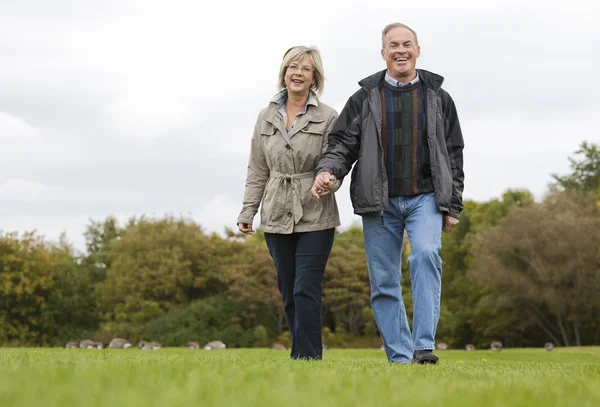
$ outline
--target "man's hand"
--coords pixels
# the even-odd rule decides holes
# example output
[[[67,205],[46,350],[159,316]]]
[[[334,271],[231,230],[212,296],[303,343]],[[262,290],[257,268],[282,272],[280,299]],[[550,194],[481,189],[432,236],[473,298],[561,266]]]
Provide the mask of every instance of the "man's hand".
[[[313,186],[311,190],[313,196],[317,198],[326,195],[331,192],[335,185],[336,177],[328,172],[324,171],[319,173],[316,177]]]
[[[251,234],[255,232],[256,231],[252,228],[252,224],[240,223],[238,223],[238,227],[240,232],[247,234]]]
[[[459,220],[448,215],[449,214],[444,214],[443,217],[443,226],[442,230],[447,233],[451,232],[456,226],[459,222]]]

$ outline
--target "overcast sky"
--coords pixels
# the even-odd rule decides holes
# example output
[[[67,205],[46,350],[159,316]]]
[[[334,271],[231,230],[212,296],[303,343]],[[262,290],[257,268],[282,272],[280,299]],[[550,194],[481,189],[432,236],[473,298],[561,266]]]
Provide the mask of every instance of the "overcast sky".
[[[364,77],[386,67],[380,55],[380,32],[388,22],[403,22],[417,31],[422,52],[416,66],[445,76],[444,87],[456,102],[465,141],[465,199],[484,201],[498,197],[508,188],[527,188],[540,198],[551,180],[550,173],[568,172],[568,158],[584,140],[599,142],[600,114],[600,13],[591,1],[480,1],[417,1],[415,7],[404,7],[407,2],[370,0],[356,1],[202,1],[58,0],[50,1],[0,0],[0,230],[22,232],[34,229],[52,241],[64,230],[75,247],[84,248],[83,232],[90,219],[101,220],[112,214],[123,220],[142,215],[161,217],[168,214],[191,216],[208,231],[222,232],[225,226],[234,227],[242,200],[250,140],[257,114],[277,91],[278,66],[285,50],[294,45],[315,45],[321,50],[327,82],[321,100],[339,111]],[[348,192],[349,178],[337,195],[344,227],[360,219],[353,215]]]

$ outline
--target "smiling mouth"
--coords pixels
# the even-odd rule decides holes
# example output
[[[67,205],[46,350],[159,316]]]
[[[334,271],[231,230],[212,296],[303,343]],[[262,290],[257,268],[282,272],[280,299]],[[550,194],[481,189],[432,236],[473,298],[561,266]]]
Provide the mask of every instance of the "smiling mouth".
[[[394,60],[398,62],[404,62],[408,61],[408,58],[395,58]]]
[[[302,84],[303,82],[303,81],[296,79],[292,79],[292,82],[298,84]]]

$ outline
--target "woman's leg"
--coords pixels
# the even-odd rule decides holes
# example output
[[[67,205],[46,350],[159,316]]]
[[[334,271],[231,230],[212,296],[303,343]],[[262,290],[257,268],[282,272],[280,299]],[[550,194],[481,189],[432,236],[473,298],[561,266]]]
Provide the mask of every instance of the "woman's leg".
[[[293,341],[291,353],[292,357],[296,353],[295,346],[295,313],[296,315],[294,300],[294,285],[296,277],[296,256],[297,234],[281,234],[265,233],[265,239],[271,256],[275,264],[277,272],[277,280],[279,292],[282,294],[283,303],[290,333]]]
[[[333,244],[335,229],[329,229],[320,231],[299,233],[296,248],[296,272],[293,296],[295,305],[294,340],[295,347],[292,354],[292,358],[317,359],[322,359],[322,283],[326,265]]]

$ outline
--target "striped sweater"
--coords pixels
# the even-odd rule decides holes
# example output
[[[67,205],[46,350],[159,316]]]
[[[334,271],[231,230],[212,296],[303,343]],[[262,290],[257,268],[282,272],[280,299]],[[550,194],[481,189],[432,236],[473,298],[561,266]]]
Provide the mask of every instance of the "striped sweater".
[[[430,153],[426,134],[426,117],[423,88],[419,82],[412,85],[401,87],[394,86],[384,81],[380,91],[382,106],[382,140],[386,170],[388,179],[388,189],[390,197],[403,196],[413,196],[434,191],[430,163]]]

